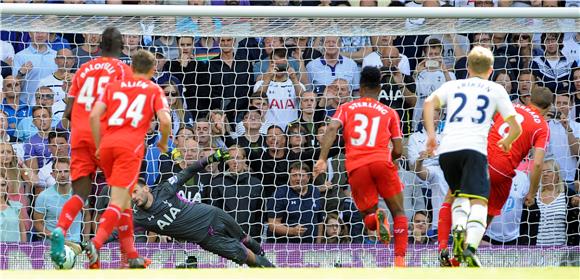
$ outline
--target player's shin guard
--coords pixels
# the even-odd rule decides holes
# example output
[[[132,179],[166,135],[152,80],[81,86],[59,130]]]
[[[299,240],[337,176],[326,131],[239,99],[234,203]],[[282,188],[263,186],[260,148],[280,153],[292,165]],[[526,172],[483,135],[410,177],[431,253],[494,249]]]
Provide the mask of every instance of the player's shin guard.
[[[451,229],[451,204],[446,202],[441,205],[438,220],[438,242],[439,250],[443,250],[443,249],[448,247],[449,236]]]
[[[100,218],[98,228],[95,236],[93,240],[93,244],[94,244],[97,250],[99,250],[112,233],[113,229],[117,224],[121,216],[121,211],[119,207],[110,203],[108,207]]]
[[[63,206],[57,225],[57,227],[62,229],[64,236],[67,232],[75,218],[81,210],[84,204],[83,199],[78,195],[73,195]]]
[[[466,230],[466,244],[474,249],[477,249],[481,241],[486,229],[487,209],[487,205],[475,204],[471,206],[471,212],[468,219]]]
[[[466,229],[467,220],[471,210],[471,204],[469,198],[461,197],[456,197],[452,205],[452,224],[454,230],[459,227],[462,229]]]
[[[404,257],[406,255],[406,251],[408,243],[408,221],[406,215],[403,215],[394,217],[394,228],[395,248],[394,252],[395,256],[400,256]]]
[[[134,246],[134,238],[133,217],[132,210],[133,209],[129,208],[124,210],[118,222],[117,226],[119,234],[119,240],[122,251],[125,252],[128,259],[134,259],[138,257],[138,253]]]

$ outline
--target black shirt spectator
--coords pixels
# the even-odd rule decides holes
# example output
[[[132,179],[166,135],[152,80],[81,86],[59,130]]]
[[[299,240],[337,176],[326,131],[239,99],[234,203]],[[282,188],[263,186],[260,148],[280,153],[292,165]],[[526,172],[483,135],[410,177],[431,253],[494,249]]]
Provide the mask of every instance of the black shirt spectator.
[[[220,47],[221,51],[219,56],[209,60],[209,69],[211,89],[211,96],[216,98],[220,104],[215,104],[227,113],[226,114],[231,122],[235,121],[236,110],[248,107],[248,97],[251,89],[254,83],[251,64],[246,60],[235,59],[233,45],[235,41],[233,37],[222,37],[220,40]]]

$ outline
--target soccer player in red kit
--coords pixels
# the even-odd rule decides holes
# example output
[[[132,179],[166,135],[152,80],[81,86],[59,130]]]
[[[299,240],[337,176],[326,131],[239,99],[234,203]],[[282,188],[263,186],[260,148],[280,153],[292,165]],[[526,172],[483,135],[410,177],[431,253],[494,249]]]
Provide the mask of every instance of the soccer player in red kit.
[[[513,104],[517,113],[516,121],[520,123],[522,128],[522,135],[513,143],[510,151],[506,154],[496,143],[508,133],[508,125],[499,114],[495,114],[493,126],[489,130],[487,147],[488,157],[488,168],[490,179],[490,194],[488,202],[488,213],[487,224],[490,224],[494,216],[500,215],[503,207],[509,196],[513,178],[516,174],[515,170],[533,148],[533,164],[529,176],[530,188],[525,198],[525,204],[529,206],[534,204],[534,199],[538,190],[542,171],[542,166],[550,134],[549,127],[543,116],[552,106],[554,95],[547,87],[537,87],[532,91],[530,105]],[[448,238],[451,227],[451,203],[453,199],[449,191],[440,211],[438,239],[440,252],[448,247]],[[440,256],[441,266],[457,266],[454,260]]]
[[[167,151],[167,144],[171,128],[171,119],[166,98],[162,89],[150,80],[154,74],[156,60],[154,55],[144,50],[139,50],[132,57],[132,64],[133,76],[124,80],[110,83],[95,105],[90,115],[90,122],[93,138],[98,148],[96,154],[100,162],[111,190],[111,198],[108,207],[101,217],[95,237],[84,246],[91,265],[98,264],[98,251],[109,237],[114,227],[122,217],[122,213],[129,213],[132,220],[131,193],[137,181],[141,164],[144,154],[145,136],[155,116],[158,118],[161,136],[158,146],[162,153]],[[120,242],[126,253],[129,260],[138,258],[138,254],[133,245],[133,238],[125,241],[120,235]],[[119,232],[126,230],[133,233],[133,222],[130,221],[125,229],[119,228]],[[101,120],[104,116],[106,126],[101,139]],[[146,264],[141,263],[141,268]]]
[[[341,105],[334,115],[321,142],[321,151],[320,156],[314,168],[314,178],[327,171],[327,159],[329,150],[336,138],[338,129],[343,128],[346,150],[346,167],[354,201],[362,216],[366,227],[370,230],[376,230],[381,241],[387,244],[390,240],[390,235],[386,212],[382,209],[378,209],[378,196],[383,197],[393,216],[394,224],[395,252],[395,266],[405,266],[405,257],[408,239],[407,218],[404,211],[402,190],[403,186],[398,176],[398,169],[395,161],[402,155],[402,135],[397,112],[377,100],[381,89],[381,74],[378,68],[372,67],[366,67],[361,71],[360,86],[360,99]],[[391,142],[393,146],[393,150],[388,149]]]
[[[62,264],[65,260],[64,242],[67,231],[75,218],[82,208],[92,188],[91,183],[98,166],[95,156],[96,149],[89,125],[89,116],[95,102],[100,96],[109,82],[124,79],[132,75],[131,69],[117,58],[121,53],[123,46],[122,35],[116,28],[111,27],[104,30],[100,47],[102,51],[102,57],[94,59],[82,65],[73,78],[70,88],[67,104],[63,118],[66,126],[66,120],[70,120],[71,134],[70,142],[71,148],[71,170],[73,195],[63,206],[56,228],[51,234],[51,259],[57,264]]]

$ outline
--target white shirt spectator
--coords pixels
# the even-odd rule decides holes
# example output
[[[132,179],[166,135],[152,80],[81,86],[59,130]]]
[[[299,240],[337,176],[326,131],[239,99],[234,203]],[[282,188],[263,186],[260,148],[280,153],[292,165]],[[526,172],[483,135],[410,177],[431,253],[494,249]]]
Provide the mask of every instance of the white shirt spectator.
[[[529,179],[527,174],[520,171],[516,171],[516,175],[512,180],[512,184],[509,196],[503,207],[499,216],[494,217],[487,229],[486,235],[495,241],[506,242],[512,241],[518,238],[520,234],[520,226],[524,199],[529,190]]]
[[[53,117],[51,126],[56,127],[60,122],[64,113],[66,106],[65,99],[66,101],[66,94],[63,88],[63,81],[58,79],[53,75],[50,75],[39,82],[39,87],[43,86],[51,88],[51,89],[54,94],[54,102],[52,107],[52,111]]]
[[[440,70],[431,71],[429,70],[423,70],[417,74],[417,76],[415,80],[416,88],[417,101],[413,113],[413,128],[416,129],[417,125],[422,119],[423,109],[423,105],[426,98],[433,92],[446,82],[446,80],[444,72]],[[452,81],[456,79],[454,72],[449,72]]]
[[[450,41],[448,36],[444,36],[443,34],[437,34],[426,37],[424,42],[425,46],[430,39],[435,38],[441,42],[443,46],[443,52],[442,54],[445,65],[448,69],[453,69],[456,59],[454,47],[454,42]],[[470,48],[470,44],[469,39],[465,36],[457,34],[453,34],[450,36],[455,36],[457,43],[462,50],[464,54],[468,53]]]
[[[42,86],[51,88],[51,89],[54,94],[54,99],[55,103],[66,98],[66,93],[63,89],[63,81],[58,79],[53,75],[51,75],[46,77],[41,80],[40,81],[38,86],[42,88]]]
[[[536,200],[540,211],[540,220],[538,228],[537,245],[566,245],[567,238],[566,231],[567,219],[566,214],[567,212],[566,195],[565,191],[559,194],[557,198],[553,200],[550,204],[545,204],[539,199]],[[538,192],[537,197],[540,198],[541,188]]]
[[[575,171],[577,166],[578,160],[577,158],[571,155],[570,146],[568,142],[567,132],[560,122],[555,120],[549,120],[548,123],[550,130],[550,136],[546,158],[552,158],[559,163],[562,181],[573,182],[575,177]],[[580,138],[580,123],[576,122],[569,122],[570,125],[576,138]]]
[[[5,61],[9,58],[13,58],[15,56],[15,52],[13,46],[8,42],[4,41],[0,41],[0,61]]]
[[[338,78],[346,79],[353,90],[358,90],[360,78],[358,67],[355,61],[347,57],[340,55],[339,56],[337,64],[333,67],[327,64],[323,56],[310,62],[306,67],[308,74],[309,81],[315,86],[322,85],[328,85]]]
[[[407,157],[411,165],[415,165],[415,163],[420,155],[420,153],[426,150],[425,144],[427,139],[427,135],[424,129],[420,129],[422,130],[412,133],[409,137],[407,149]],[[428,158],[423,161],[423,166],[427,167],[428,166],[439,166],[438,156]],[[436,140],[438,144],[442,135],[438,132],[436,132]]]
[[[423,166],[427,171],[427,177],[424,183],[431,191],[431,204],[433,208],[433,216],[432,221],[438,221],[439,209],[440,209],[449,188],[438,162],[438,156],[423,159]],[[414,166],[421,152],[426,151],[425,142],[426,144],[427,135],[424,129],[420,129],[422,130],[415,132],[410,135],[408,145],[408,150],[407,150],[409,162],[412,166]],[[432,222],[432,229],[436,230],[438,226],[436,222]],[[439,143],[441,136],[437,131],[436,136],[437,143]]]
[[[576,61],[580,66],[580,41],[577,41],[576,38],[578,36],[570,36],[569,38],[563,41],[563,47],[561,51],[563,55],[569,59],[571,61]]]
[[[374,66],[379,68],[383,66],[383,64],[380,55],[376,52],[374,52],[364,57],[362,64],[363,68],[367,66]],[[411,73],[409,61],[408,57],[403,54],[399,54],[400,61],[398,65],[399,71],[403,74],[409,76],[411,75]]]
[[[299,104],[293,83],[289,77],[286,81],[282,82],[271,81],[266,94],[268,99],[269,108],[266,114],[265,123],[276,124],[285,130],[287,124],[297,119],[298,117],[298,106]],[[263,80],[259,80],[254,86],[254,93],[263,85]],[[302,89],[306,91],[304,85],[300,84]]]

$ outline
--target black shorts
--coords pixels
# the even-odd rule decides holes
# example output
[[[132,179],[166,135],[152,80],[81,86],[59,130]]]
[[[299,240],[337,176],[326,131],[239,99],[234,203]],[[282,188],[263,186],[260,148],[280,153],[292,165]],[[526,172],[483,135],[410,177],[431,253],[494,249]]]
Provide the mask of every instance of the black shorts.
[[[445,178],[454,196],[459,197],[477,198],[487,200],[489,196],[490,188],[490,182],[488,168],[487,157],[482,153],[472,150],[462,150],[445,153],[439,155],[439,162]]]
[[[243,245],[242,241],[247,235],[232,217],[220,209],[216,208],[217,213],[210,226],[209,234],[205,239],[198,243],[203,249],[218,255],[234,262],[240,265],[246,263],[247,257],[247,248]]]

